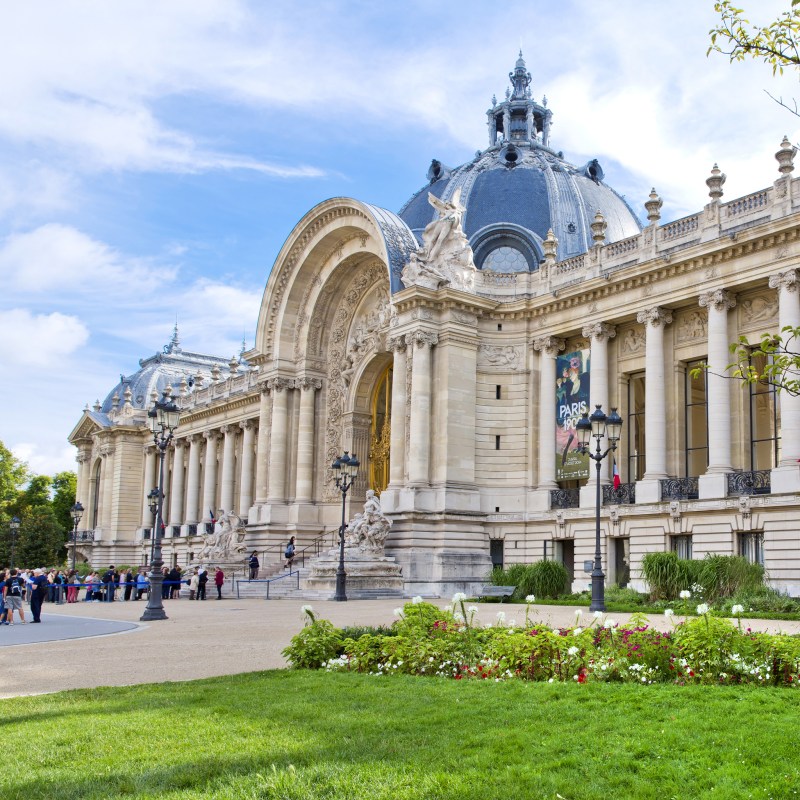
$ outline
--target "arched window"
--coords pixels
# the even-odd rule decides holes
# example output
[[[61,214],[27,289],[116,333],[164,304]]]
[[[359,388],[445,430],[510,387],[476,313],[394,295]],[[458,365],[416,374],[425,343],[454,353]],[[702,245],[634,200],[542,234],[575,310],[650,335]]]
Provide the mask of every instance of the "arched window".
[[[491,270],[502,273],[523,272],[529,271],[528,261],[523,253],[515,247],[504,245],[490,251],[483,261],[481,268],[485,270]]]

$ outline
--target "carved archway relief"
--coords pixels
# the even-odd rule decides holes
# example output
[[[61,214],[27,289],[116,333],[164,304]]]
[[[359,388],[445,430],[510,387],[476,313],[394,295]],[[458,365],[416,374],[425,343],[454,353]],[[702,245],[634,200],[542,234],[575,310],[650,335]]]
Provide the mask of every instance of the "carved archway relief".
[[[262,362],[295,360],[294,341],[302,338],[303,316],[310,317],[308,309],[316,306],[317,298],[340,263],[361,251],[365,257],[372,256],[382,262],[388,278],[388,255],[381,230],[369,208],[358,201],[338,198],[322,203],[310,211],[292,231],[276,260],[265,289],[259,314],[255,348],[260,351],[255,361]]]

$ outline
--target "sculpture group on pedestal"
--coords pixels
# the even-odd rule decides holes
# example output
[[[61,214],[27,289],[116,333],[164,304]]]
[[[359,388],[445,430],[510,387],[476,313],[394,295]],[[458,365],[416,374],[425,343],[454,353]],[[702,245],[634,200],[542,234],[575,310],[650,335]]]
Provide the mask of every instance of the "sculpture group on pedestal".
[[[454,192],[451,201],[444,201],[429,193],[428,202],[438,211],[438,217],[426,226],[422,235],[423,245],[410,258],[401,275],[401,280],[406,287],[417,285],[433,289],[448,285],[466,291],[474,291],[476,269],[474,264],[473,253],[462,227],[462,220],[466,209],[460,202],[460,188]]]

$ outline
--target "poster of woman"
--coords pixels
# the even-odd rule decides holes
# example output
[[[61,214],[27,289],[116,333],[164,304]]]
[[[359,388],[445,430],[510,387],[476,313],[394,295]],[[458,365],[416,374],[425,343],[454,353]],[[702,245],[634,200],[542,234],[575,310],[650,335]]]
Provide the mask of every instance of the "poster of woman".
[[[575,428],[583,413],[589,411],[590,373],[590,349],[585,349],[558,356],[556,360],[556,468],[556,480],[579,480],[589,477],[589,457],[577,452],[578,443]]]

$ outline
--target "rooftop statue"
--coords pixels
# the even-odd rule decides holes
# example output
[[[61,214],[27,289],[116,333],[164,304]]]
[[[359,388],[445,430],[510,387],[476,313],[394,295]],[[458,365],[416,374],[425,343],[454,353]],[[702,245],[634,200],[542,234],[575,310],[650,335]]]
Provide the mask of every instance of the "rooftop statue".
[[[460,202],[461,189],[457,188],[450,201],[442,200],[429,192],[428,201],[438,213],[438,217],[427,225],[422,234],[422,247],[413,253],[401,276],[404,286],[418,285],[434,289],[447,284],[464,291],[474,289],[475,269],[472,250],[461,225],[466,208]]]

